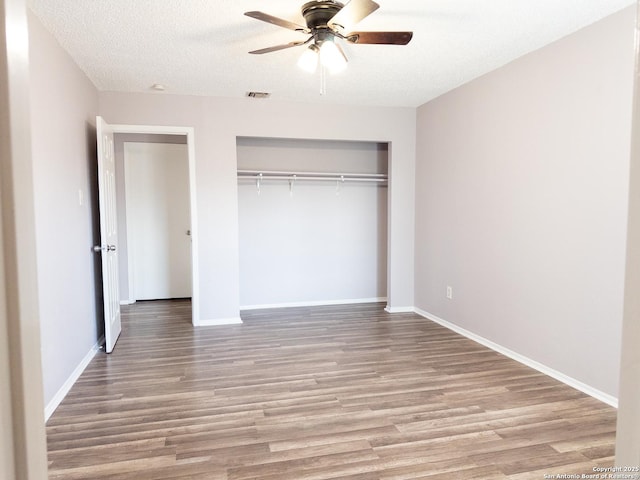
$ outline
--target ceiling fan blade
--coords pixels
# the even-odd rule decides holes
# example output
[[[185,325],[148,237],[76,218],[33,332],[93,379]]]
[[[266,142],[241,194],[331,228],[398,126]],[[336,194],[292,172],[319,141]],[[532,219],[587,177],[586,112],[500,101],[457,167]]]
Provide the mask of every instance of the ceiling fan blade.
[[[327,24],[332,27],[337,26],[341,27],[346,30],[348,30],[357,23],[361,21],[380,7],[377,3],[371,0],[350,0]]]
[[[261,49],[248,52],[251,54],[262,54],[269,53],[281,50],[298,46],[308,43],[308,39],[307,41],[291,42],[287,44],[283,44],[266,48]]]
[[[414,32],[352,32],[344,36],[349,42],[359,44],[376,44],[399,45],[407,45],[411,40]]]
[[[279,18],[259,11],[251,11],[243,13],[246,16],[269,23],[288,29],[305,33],[310,33],[310,30],[306,27],[297,24],[284,19]]]

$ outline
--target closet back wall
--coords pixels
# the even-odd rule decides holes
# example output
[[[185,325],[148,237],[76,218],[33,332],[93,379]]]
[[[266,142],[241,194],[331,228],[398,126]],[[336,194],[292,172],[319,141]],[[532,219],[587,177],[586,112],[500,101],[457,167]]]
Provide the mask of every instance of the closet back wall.
[[[241,308],[383,301],[387,295],[387,188],[373,182],[297,181],[291,189],[287,180],[263,180],[259,193],[254,180],[239,179],[238,189],[240,242],[240,300]],[[238,170],[343,173],[388,173],[388,144],[365,142],[322,141],[241,137],[237,139]]]

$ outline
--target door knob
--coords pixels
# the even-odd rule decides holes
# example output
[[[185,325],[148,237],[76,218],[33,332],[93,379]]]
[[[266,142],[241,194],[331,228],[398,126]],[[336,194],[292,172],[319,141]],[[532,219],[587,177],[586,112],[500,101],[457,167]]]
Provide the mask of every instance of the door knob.
[[[96,246],[94,246],[92,250],[97,253],[101,252],[105,249],[102,246],[98,245]]]

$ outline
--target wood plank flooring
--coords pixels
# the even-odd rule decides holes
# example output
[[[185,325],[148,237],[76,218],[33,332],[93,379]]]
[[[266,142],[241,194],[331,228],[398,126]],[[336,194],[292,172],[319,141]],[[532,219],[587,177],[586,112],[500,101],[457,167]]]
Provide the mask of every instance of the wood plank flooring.
[[[380,304],[253,311],[243,314],[244,325],[192,328],[189,301],[142,302],[123,309],[123,333],[113,353],[96,356],[47,424],[50,479],[137,480],[167,479],[260,480],[544,479],[544,475],[593,473],[593,467],[613,465],[616,410],[600,402],[414,314],[386,314]]]

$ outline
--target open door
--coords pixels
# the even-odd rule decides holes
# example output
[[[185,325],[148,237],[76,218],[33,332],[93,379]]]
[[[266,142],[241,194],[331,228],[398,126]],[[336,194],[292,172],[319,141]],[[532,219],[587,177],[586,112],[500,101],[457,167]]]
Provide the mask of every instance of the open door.
[[[104,306],[105,336],[105,353],[111,353],[121,332],[121,323],[118,284],[117,227],[116,192],[113,129],[98,115],[96,119],[98,162],[98,179],[100,230],[101,244],[94,247],[94,251],[100,252],[102,259],[102,275]]]

